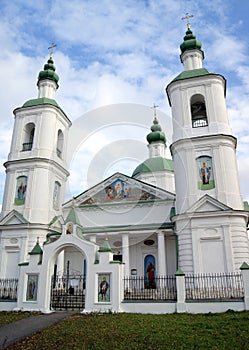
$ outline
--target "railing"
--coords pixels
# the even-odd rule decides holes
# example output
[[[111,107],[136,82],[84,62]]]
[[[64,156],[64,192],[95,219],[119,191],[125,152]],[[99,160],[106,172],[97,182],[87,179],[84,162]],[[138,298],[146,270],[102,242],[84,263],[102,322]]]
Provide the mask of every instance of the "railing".
[[[11,279],[0,279],[0,299],[16,300],[17,298],[18,280],[13,278]]]
[[[154,279],[152,283],[148,282],[144,277],[140,276],[129,276],[124,278],[124,300],[176,300],[176,280],[175,276],[164,276],[162,277],[158,276]]]
[[[28,143],[23,143],[23,147],[22,151],[30,151],[32,148],[33,142],[26,142]]]
[[[78,310],[84,308],[85,298],[85,276],[76,274],[69,274],[71,275],[53,276],[52,275],[51,296],[51,300],[50,305],[52,310]]]
[[[239,272],[237,273],[204,274],[196,275],[186,275],[185,280],[186,300],[196,300],[219,299],[217,300],[226,299],[242,299],[244,296],[244,286],[242,276]]]
[[[208,123],[207,118],[203,117],[204,118],[197,119],[193,119],[192,122],[192,126],[193,128],[204,127],[208,125]]]

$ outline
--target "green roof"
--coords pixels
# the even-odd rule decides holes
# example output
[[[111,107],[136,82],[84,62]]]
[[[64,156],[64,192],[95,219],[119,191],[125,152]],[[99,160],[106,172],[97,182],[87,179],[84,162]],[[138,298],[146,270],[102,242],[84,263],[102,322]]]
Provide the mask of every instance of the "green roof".
[[[202,76],[206,75],[210,75],[215,74],[210,72],[205,68],[200,68],[198,69],[186,70],[181,73],[176,77],[172,80],[175,81],[182,80],[190,78]]]
[[[60,107],[54,99],[47,98],[43,97],[45,98],[40,98],[32,99],[27,101],[23,104],[22,108],[31,107],[39,105],[48,104],[56,107],[60,109],[61,109]]]
[[[110,245],[108,241],[109,240],[105,240],[98,251],[101,252],[112,252],[111,246]]]
[[[78,217],[77,212],[76,214],[75,208],[71,208],[71,209],[65,221],[65,224],[69,222],[71,222],[75,224],[81,225],[79,220]]]
[[[133,177],[141,173],[153,172],[162,171],[169,171],[173,172],[174,170],[174,165],[173,160],[164,158],[162,157],[156,157],[152,158],[149,158],[139,165],[137,167],[134,171],[132,175],[132,177]]]
[[[51,99],[49,98],[44,97],[42,98],[31,99],[27,101],[23,104],[22,108],[26,108],[31,107],[42,105],[50,105],[55,107],[59,109],[65,116],[68,120],[69,120],[65,113],[62,109],[54,99]]]
[[[38,242],[37,242],[33,249],[32,250],[32,251],[28,254],[33,255],[43,254],[43,252]]]

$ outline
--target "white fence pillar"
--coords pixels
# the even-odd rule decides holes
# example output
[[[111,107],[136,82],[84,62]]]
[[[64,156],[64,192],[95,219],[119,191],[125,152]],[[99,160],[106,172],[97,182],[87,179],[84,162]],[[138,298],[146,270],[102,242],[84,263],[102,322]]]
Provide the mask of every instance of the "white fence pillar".
[[[175,272],[176,280],[177,295],[176,312],[179,313],[185,313],[187,310],[185,299],[186,299],[185,286],[185,275],[183,271],[179,269]]]
[[[241,265],[240,269],[242,274],[244,285],[244,300],[245,310],[249,310],[249,265],[245,262]]]

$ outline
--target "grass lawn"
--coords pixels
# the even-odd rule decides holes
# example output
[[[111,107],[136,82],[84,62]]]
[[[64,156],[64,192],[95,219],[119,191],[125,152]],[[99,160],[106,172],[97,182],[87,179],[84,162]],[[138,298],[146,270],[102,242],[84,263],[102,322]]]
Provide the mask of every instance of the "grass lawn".
[[[176,350],[181,349],[222,349],[226,350],[243,349],[249,349],[249,312],[236,313],[231,311],[223,314],[191,315],[187,314],[159,315],[125,314],[108,314],[100,315],[96,314],[84,315],[77,314],[48,328],[45,330],[36,334],[13,346],[8,347],[8,349],[57,349],[71,349],[119,350],[124,349],[130,350],[137,349],[172,349]]]
[[[22,312],[0,312],[0,326],[20,320],[24,318],[29,317],[33,315],[38,315],[38,313]]]

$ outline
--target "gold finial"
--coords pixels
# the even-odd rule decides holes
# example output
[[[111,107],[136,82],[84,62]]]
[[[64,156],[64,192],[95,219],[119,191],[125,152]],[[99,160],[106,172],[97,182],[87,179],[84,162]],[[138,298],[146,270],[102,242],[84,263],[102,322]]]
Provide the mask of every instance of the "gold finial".
[[[48,47],[48,50],[50,50],[50,58],[52,58],[54,52],[53,51],[53,50],[57,45],[53,43],[52,43],[50,47]]]
[[[190,29],[190,26],[189,19],[195,17],[193,15],[189,15],[189,13],[186,13],[184,18],[183,16],[181,19],[182,20],[187,20],[187,28]]]
[[[154,117],[158,116],[157,115],[157,111],[156,108],[160,107],[154,103],[154,105],[150,108],[153,109],[154,109]]]

